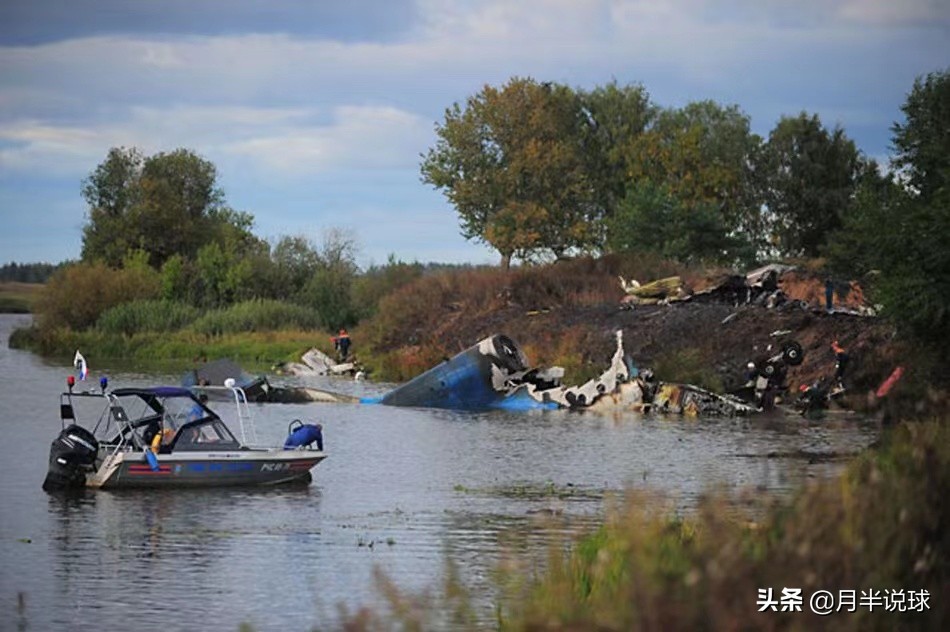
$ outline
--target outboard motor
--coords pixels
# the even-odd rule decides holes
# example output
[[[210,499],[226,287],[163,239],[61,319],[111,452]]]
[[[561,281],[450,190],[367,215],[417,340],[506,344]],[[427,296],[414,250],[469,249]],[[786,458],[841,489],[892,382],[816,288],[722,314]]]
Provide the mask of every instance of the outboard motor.
[[[304,424],[298,419],[292,421],[288,428],[288,436],[284,445],[284,449],[292,449],[309,446],[315,442],[317,445],[317,449],[323,451],[322,425],[318,424]]]
[[[50,452],[48,473],[42,486],[45,491],[58,490],[83,487],[85,483],[86,472],[93,471],[98,450],[98,443],[92,433],[80,426],[73,424],[63,429],[51,445]]]

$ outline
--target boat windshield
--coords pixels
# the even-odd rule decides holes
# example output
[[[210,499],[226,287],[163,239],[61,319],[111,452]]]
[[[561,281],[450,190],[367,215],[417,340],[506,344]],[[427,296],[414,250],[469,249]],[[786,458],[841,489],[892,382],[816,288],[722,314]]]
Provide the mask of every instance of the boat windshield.
[[[236,450],[240,448],[240,444],[220,419],[214,418],[207,418],[202,420],[187,424],[180,429],[171,448],[171,452],[186,451]]]

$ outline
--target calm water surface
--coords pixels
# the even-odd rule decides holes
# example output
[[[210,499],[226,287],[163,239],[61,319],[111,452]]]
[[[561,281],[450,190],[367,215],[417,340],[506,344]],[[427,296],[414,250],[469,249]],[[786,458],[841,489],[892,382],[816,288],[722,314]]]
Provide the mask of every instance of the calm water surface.
[[[690,420],[678,418],[607,417],[558,411],[473,414],[354,405],[257,405],[253,410],[260,442],[282,443],[291,419],[323,422],[328,459],[313,470],[314,482],[305,488],[261,490],[87,492],[73,497],[50,496],[41,490],[51,441],[59,431],[58,396],[71,369],[7,347],[9,331],[30,321],[26,316],[0,316],[0,629],[67,630],[190,629],[237,630],[242,622],[261,630],[337,629],[341,606],[352,612],[362,606],[381,608],[386,603],[372,579],[378,568],[405,591],[438,589],[449,559],[485,606],[482,616],[490,623],[493,596],[490,575],[499,558],[511,550],[540,559],[551,542],[560,542],[570,530],[591,527],[604,515],[604,495],[630,488],[661,490],[686,510],[713,484],[736,488],[763,488],[784,494],[809,478],[834,473],[842,461],[801,458],[800,454],[851,454],[875,439],[876,427],[854,419],[817,422],[794,420]],[[178,375],[123,373],[98,364],[94,349],[83,349],[95,379],[105,370],[114,386],[177,383]],[[359,395],[381,394],[387,386],[327,378],[311,385]],[[570,500],[542,493],[551,487],[575,490]]]

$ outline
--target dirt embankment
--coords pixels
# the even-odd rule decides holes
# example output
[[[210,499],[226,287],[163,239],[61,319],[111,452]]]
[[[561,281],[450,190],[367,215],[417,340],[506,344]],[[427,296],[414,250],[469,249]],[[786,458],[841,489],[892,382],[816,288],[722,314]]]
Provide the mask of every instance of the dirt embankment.
[[[823,308],[825,297],[824,279],[806,272],[788,272],[779,279],[779,287],[789,298],[783,307],[770,308],[755,304],[740,304],[720,296],[699,297],[666,305],[636,305],[632,309],[620,307],[624,294],[618,278],[624,271],[621,263],[599,261],[504,276],[497,272],[451,281],[444,279],[430,281],[427,288],[415,288],[387,307],[403,315],[386,323],[384,338],[374,351],[405,358],[415,374],[491,334],[502,333],[514,338],[534,366],[560,365],[566,368],[565,382],[575,384],[595,375],[607,366],[615,348],[614,331],[623,330],[625,350],[638,366],[655,368],[660,379],[683,380],[690,370],[667,376],[658,370],[693,369],[703,373],[704,382],[727,390],[742,384],[747,363],[792,338],[804,348],[804,363],[789,370],[788,381],[791,388],[834,373],[835,358],[830,344],[837,339],[851,357],[845,381],[854,396],[862,398],[888,375],[900,360],[891,327],[880,319],[841,312],[827,313]],[[859,286],[837,283],[835,307],[856,308],[865,305]],[[702,273],[683,274],[687,292],[699,292],[708,281]]]

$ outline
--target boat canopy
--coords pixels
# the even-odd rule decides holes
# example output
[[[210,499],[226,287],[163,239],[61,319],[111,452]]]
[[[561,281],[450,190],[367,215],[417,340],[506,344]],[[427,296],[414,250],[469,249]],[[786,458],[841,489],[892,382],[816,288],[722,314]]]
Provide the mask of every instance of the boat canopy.
[[[137,396],[145,398],[152,397],[160,397],[164,398],[173,397],[184,397],[192,399],[194,398],[192,393],[189,389],[175,386],[159,386],[155,387],[131,387],[112,390],[112,394],[118,397],[129,396]]]

